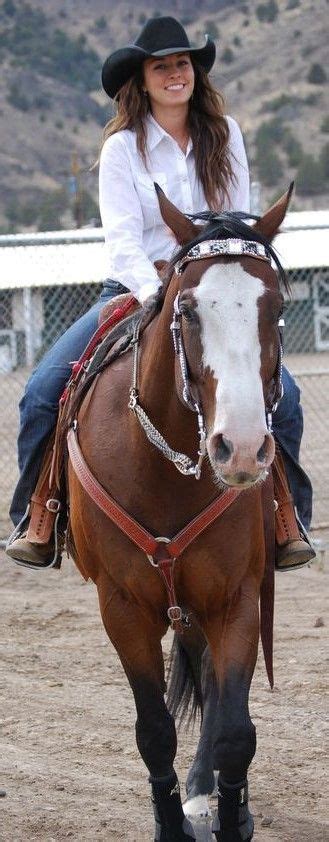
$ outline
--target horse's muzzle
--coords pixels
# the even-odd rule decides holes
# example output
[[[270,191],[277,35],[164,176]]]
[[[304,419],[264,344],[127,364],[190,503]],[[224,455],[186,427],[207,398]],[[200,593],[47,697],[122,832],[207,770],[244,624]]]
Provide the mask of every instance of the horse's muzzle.
[[[265,479],[269,468],[274,458],[275,452],[275,443],[272,435],[267,432],[263,438],[259,437],[257,443],[247,442],[235,442],[220,433],[213,434],[208,441],[208,454],[215,474],[219,481],[226,485],[233,487],[247,488]]]

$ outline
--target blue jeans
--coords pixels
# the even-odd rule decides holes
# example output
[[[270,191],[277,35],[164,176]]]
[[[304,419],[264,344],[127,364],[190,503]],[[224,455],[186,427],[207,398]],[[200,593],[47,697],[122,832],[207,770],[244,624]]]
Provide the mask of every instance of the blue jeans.
[[[125,287],[115,281],[107,280],[98,301],[60,337],[47,352],[28,380],[25,391],[19,406],[20,412],[20,427],[18,441],[18,462],[20,477],[14,493],[10,509],[10,516],[15,526],[23,519],[37,482],[47,443],[57,420],[59,399],[71,373],[71,362],[78,359],[98,326],[98,316],[105,303],[115,296],[128,291]]]
[[[300,402],[300,391],[289,371],[283,367],[283,377],[284,395],[273,415],[273,429],[275,437],[279,444],[283,456],[290,488],[299,517],[306,530],[310,527],[312,515],[312,486],[309,478],[299,463],[300,446],[303,430],[303,414]]]
[[[18,462],[20,473],[20,478],[14,493],[10,514],[15,526],[22,520],[37,482],[48,439],[56,423],[59,399],[71,372],[70,362],[79,358],[98,325],[98,315],[103,304],[114,296],[127,291],[121,284],[107,280],[100,299],[87,313],[71,326],[46,354],[29,379],[24,395],[20,403],[20,429],[18,441]],[[290,486],[300,518],[306,529],[310,527],[312,509],[312,487],[309,479],[299,464],[299,450],[303,427],[303,416],[299,401],[300,395],[299,389],[289,372],[284,368],[283,373],[284,395],[273,417],[274,434],[282,449]]]

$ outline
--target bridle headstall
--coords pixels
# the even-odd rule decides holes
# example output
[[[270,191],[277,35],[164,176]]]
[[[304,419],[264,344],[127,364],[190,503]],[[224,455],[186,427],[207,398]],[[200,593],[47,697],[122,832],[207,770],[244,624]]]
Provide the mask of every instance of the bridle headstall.
[[[167,613],[172,628],[181,633],[188,624],[188,618],[177,603],[174,582],[174,566],[176,560],[190,544],[232,504],[242,492],[236,488],[228,488],[189,523],[173,538],[155,537],[143,527],[112,498],[93,475],[85,461],[78,442],[78,425],[76,419],[68,434],[68,449],[72,466],[82,486],[90,498],[135,545],[144,552],[152,565],[158,568],[166,587],[169,606]],[[183,386],[183,400],[187,408],[197,414],[199,442],[198,459],[195,463],[186,454],[173,450],[153,424],[140,404],[138,382],[140,321],[136,322],[131,343],[133,354],[133,371],[128,406],[135,415],[149,441],[184,475],[200,479],[202,462],[206,454],[206,428],[200,400],[194,398],[190,385],[188,364],[182,336],[180,298],[179,292],[175,299],[171,329],[175,353],[179,360]],[[175,273],[180,276],[188,262],[220,255],[227,256],[248,256],[271,262],[271,258],[265,246],[258,242],[232,238],[221,240],[208,240],[195,245],[175,265]],[[280,344],[275,383],[270,405],[266,407],[269,432],[272,432],[272,414],[282,396],[282,343],[280,330]],[[284,323],[280,319],[279,326]]]

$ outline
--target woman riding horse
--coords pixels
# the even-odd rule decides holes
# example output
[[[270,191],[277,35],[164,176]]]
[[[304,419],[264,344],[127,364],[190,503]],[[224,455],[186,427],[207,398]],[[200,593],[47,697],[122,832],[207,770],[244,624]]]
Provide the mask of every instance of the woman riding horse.
[[[190,214],[211,210],[249,211],[249,183],[248,168],[241,132],[235,120],[224,115],[222,97],[213,87],[207,76],[215,61],[215,45],[208,35],[204,48],[192,48],[183,27],[172,17],[149,19],[134,44],[115,51],[104,63],[102,77],[104,89],[117,104],[117,115],[106,125],[100,161],[100,207],[106,242],[110,280],[105,281],[100,300],[59,339],[32,374],[20,405],[21,419],[18,447],[20,477],[11,506],[11,516],[16,528],[7,545],[7,555],[28,565],[46,567],[60,558],[60,553],[52,538],[46,543],[34,540],[29,525],[36,499],[31,503],[47,444],[56,423],[59,399],[71,370],[70,361],[78,359],[97,326],[99,312],[105,301],[110,301],[113,311],[130,291],[142,305],[161,285],[160,261],[168,261],[179,241],[161,218],[154,186],[155,181],[182,212]],[[274,432],[283,454],[295,503],[305,528],[309,527],[311,515],[311,485],[298,463],[302,424],[302,412],[299,402],[299,390],[288,371],[283,369],[284,395],[273,418]],[[306,563],[314,554],[306,539],[300,535],[282,463],[278,458],[274,474],[276,479],[277,515],[277,567],[284,569]],[[46,513],[47,492],[41,505]]]

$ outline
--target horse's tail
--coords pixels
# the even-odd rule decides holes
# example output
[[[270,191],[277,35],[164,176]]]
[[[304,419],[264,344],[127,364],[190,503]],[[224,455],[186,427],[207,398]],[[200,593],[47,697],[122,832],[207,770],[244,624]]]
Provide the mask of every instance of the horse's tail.
[[[167,694],[167,706],[170,712],[175,718],[179,718],[179,725],[187,718],[189,724],[193,724],[197,716],[198,710],[202,710],[201,667],[202,652],[198,649],[192,650],[184,647],[179,635],[175,633],[170,656],[168,673]]]

